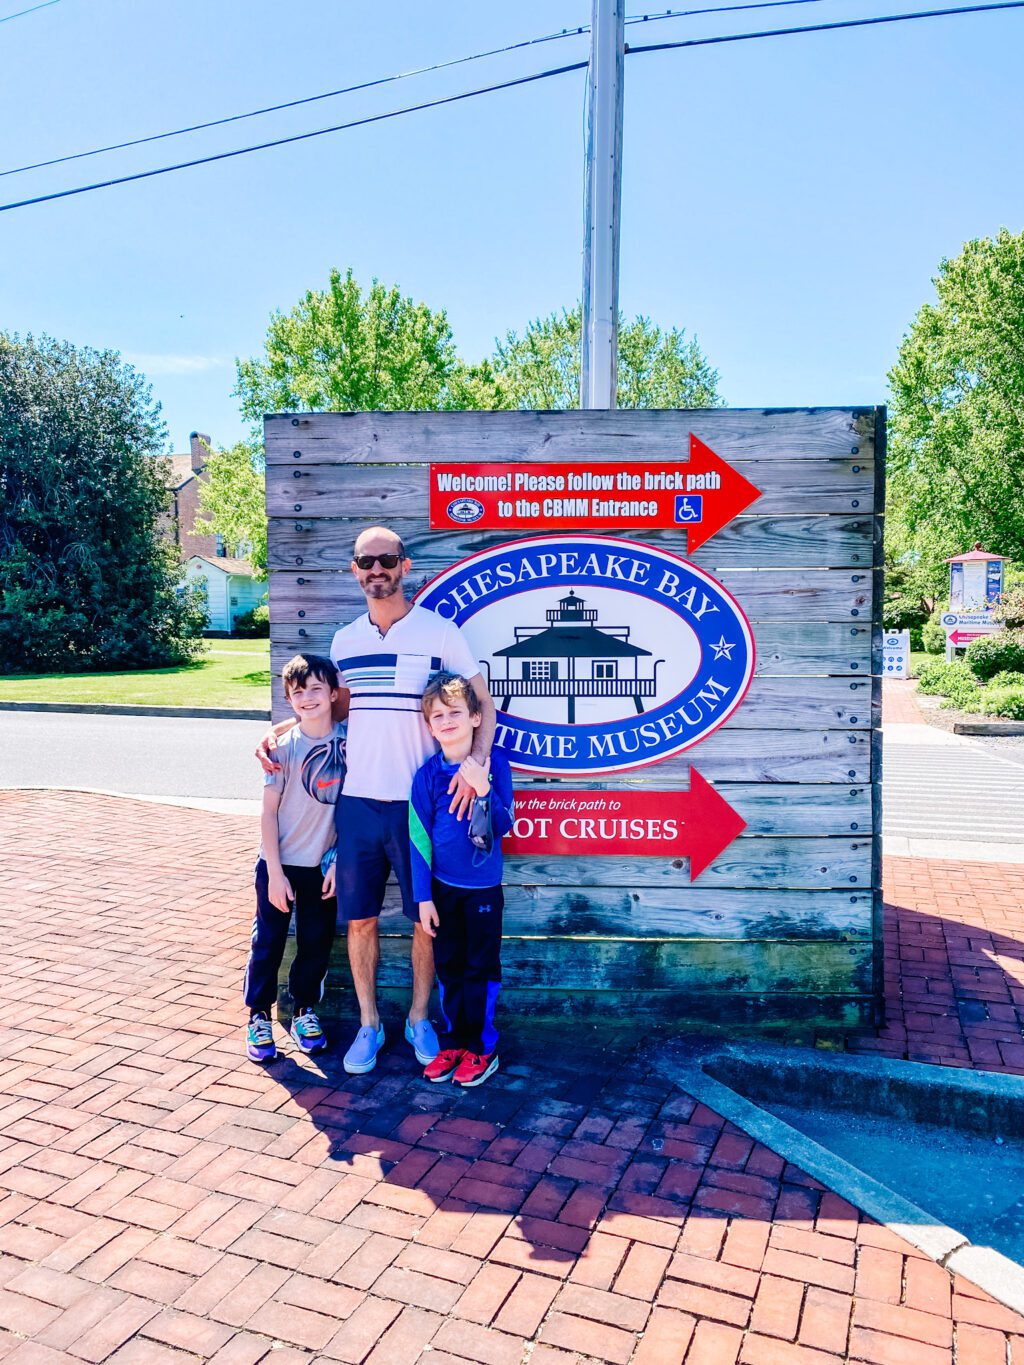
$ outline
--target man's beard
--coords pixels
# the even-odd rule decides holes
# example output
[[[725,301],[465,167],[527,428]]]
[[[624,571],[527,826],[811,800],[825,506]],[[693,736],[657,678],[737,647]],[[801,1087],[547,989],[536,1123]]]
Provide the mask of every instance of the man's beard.
[[[366,584],[364,590],[367,597],[378,599],[387,598],[398,592],[401,586],[401,578],[394,581],[390,580],[386,582],[378,581]]]

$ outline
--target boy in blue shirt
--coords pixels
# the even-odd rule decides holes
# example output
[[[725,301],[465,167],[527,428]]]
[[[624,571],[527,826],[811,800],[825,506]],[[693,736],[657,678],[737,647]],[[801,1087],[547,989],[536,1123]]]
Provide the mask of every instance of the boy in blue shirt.
[[[345,775],[346,725],[334,722],[331,708],[337,695],[337,673],[331,660],[309,654],[295,656],[281,671],[285,694],[299,723],[277,742],[278,769],[264,776],[260,850],[255,873],[257,904],[243,994],[251,1015],[246,1034],[246,1055],[255,1062],[270,1062],[276,1055],[270,1012],[277,995],[278,977],[294,904],[296,929],[296,950],[288,984],[294,1003],[291,1035],[303,1053],[320,1052],[327,1044],[314,1008],[322,996],[335,930],[335,865],[322,872],[322,862],[335,843],[335,808]]]
[[[496,749],[482,764],[470,755],[475,731],[481,721],[480,703],[469,681],[458,675],[440,671],[428,683],[421,702],[425,723],[442,749],[418,769],[413,782],[409,808],[412,883],[422,928],[434,939],[434,957],[445,1029],[438,1055],[424,1068],[424,1076],[435,1083],[449,1079],[466,1088],[479,1085],[499,1067],[494,1012],[501,981],[500,955],[503,905],[501,837],[513,824],[513,786],[508,761]],[[450,810],[449,784],[457,771],[477,792],[469,819],[458,820]]]

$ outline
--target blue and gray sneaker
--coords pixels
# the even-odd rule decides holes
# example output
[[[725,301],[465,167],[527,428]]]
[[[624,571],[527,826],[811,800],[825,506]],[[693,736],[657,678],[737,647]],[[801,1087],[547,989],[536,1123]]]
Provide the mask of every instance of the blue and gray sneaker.
[[[429,1019],[425,1019],[413,1026],[407,1017],[405,1025],[405,1039],[413,1048],[417,1060],[420,1064],[425,1066],[436,1058],[440,1050],[439,1040]]]
[[[365,1074],[375,1067],[378,1053],[384,1044],[385,1034],[382,1025],[375,1029],[371,1026],[363,1026],[359,1030],[352,1044],[344,1056],[343,1065],[346,1072],[350,1074]]]
[[[265,1012],[253,1012],[247,1027],[246,1052],[250,1060],[261,1063],[272,1061],[276,1056],[276,1046],[274,1041],[271,1020]]]
[[[315,1053],[324,1049],[327,1043],[317,1016],[310,1006],[295,1011],[290,1031],[291,1036],[304,1053]]]

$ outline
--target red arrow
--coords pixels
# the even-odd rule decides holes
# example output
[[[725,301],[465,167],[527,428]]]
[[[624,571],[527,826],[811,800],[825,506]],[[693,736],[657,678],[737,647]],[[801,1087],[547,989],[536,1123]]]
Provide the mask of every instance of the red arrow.
[[[730,804],[691,765],[689,791],[683,795],[687,796],[682,841],[690,862],[690,877],[691,883],[717,858],[746,827],[746,822]]]
[[[762,492],[691,432],[690,437],[690,457],[686,470],[688,485],[692,476],[703,476],[704,487],[697,486],[691,491],[702,495],[703,502],[701,521],[687,524],[688,543],[687,554],[692,555],[699,546],[709,539],[761,495]]]
[[[746,827],[746,822],[691,765],[689,790],[663,791],[641,790],[517,789],[514,831],[503,840],[506,853],[518,855],[593,857],[661,856],[690,859],[690,880],[694,881]],[[595,873],[595,882],[600,883],[600,873]]]
[[[950,634],[949,639],[954,646],[958,646],[968,643],[985,635],[988,632],[973,632],[956,630]]]

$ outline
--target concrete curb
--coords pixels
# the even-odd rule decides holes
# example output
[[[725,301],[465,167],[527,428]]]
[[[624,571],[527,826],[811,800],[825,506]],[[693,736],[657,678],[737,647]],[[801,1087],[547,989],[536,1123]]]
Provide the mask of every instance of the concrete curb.
[[[258,799],[179,796],[174,795],[143,793],[129,793],[107,789],[77,786],[37,784],[29,785],[23,783],[7,785],[0,782],[0,794],[7,792],[29,793],[34,792],[60,792],[95,795],[145,803],[195,809],[217,814],[258,817],[262,809],[262,801]]]
[[[29,702],[0,700],[0,711],[46,712],[84,714],[141,716],[198,719],[271,720],[271,709],[214,708],[155,706],[122,704]]]
[[[741,1059],[746,1055],[768,1055],[769,1048],[750,1049],[722,1044],[708,1046],[706,1041],[668,1050],[669,1054],[653,1058],[655,1069],[675,1082],[678,1087],[846,1199],[952,1273],[962,1274],[998,1301],[1017,1312],[1024,1312],[1024,1268],[992,1248],[973,1245],[962,1233],[942,1223],[903,1196],[707,1073],[701,1063],[715,1057]],[[857,1070],[888,1078],[900,1066],[938,1073],[944,1084],[958,1084],[948,1073],[954,1069],[865,1057],[828,1058],[807,1049],[777,1049],[778,1057],[801,1052],[800,1064],[834,1070],[850,1061]],[[1016,1081],[1019,1088],[1021,1079],[974,1072],[968,1074],[973,1090],[984,1090],[986,1081]],[[996,1089],[1005,1100],[1007,1087],[998,1084]]]

